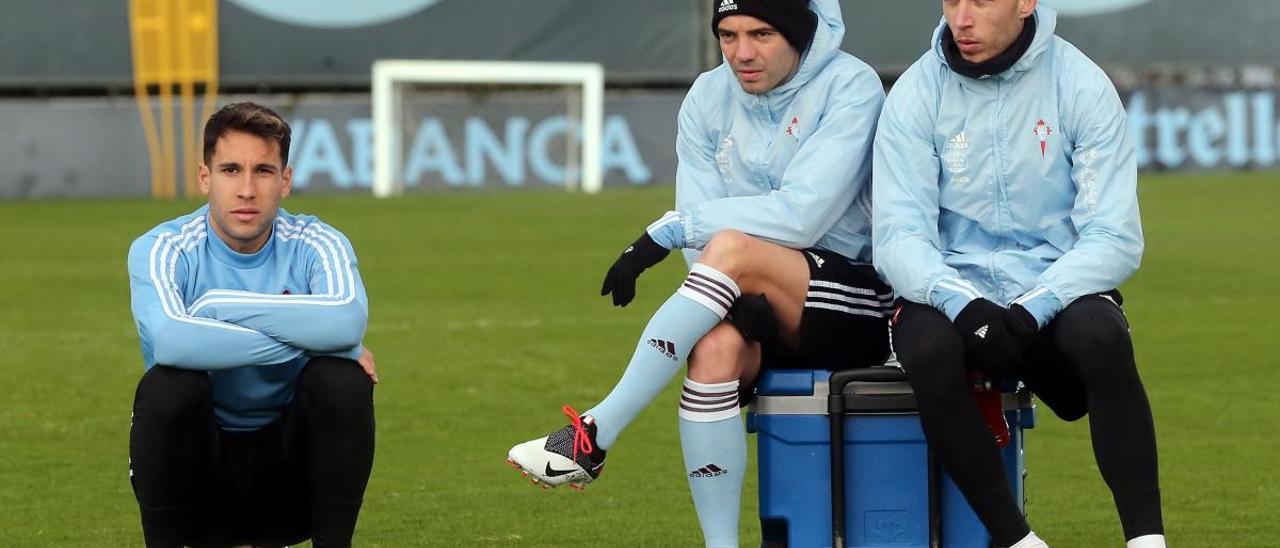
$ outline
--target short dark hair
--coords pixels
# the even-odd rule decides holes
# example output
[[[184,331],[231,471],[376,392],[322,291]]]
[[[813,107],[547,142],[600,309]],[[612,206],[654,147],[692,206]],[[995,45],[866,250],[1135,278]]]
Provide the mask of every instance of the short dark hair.
[[[251,134],[266,140],[271,140],[279,143],[282,166],[287,165],[291,138],[291,128],[281,116],[269,108],[250,102],[240,102],[226,105],[213,114],[206,123],[203,135],[203,160],[207,165],[211,160],[218,139],[232,131],[239,131]]]

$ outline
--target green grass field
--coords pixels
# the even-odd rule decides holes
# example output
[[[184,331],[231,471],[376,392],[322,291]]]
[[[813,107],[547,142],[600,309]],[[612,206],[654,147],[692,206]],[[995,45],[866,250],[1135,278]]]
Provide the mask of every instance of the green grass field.
[[[601,276],[621,248],[672,202],[671,186],[587,196],[554,192],[437,194],[379,202],[364,196],[302,196],[284,202],[290,210],[318,214],[346,232],[356,247],[372,305],[367,344],[376,354],[382,382],[377,389],[378,451],[356,540],[360,546],[700,546],[680,455],[675,415],[678,382],[638,418],[611,453],[608,473],[585,492],[534,489],[503,461],[508,446],[562,426],[561,403],[585,409],[604,395],[623,368],[643,324],[681,277],[681,262],[672,259],[642,278],[637,303],[619,310],[597,295]],[[1273,517],[1280,504],[1277,351],[1280,266],[1280,182],[1267,173],[1145,177],[1140,188],[1148,247],[1142,271],[1124,288],[1140,365],[1156,416],[1168,536],[1174,546],[1275,546],[1280,530]],[[160,221],[192,210],[197,204],[115,200],[0,203],[0,540],[0,546],[141,546],[136,504],[127,479],[127,435],[133,391],[142,367],[130,311],[125,256],[131,240]],[[1123,541],[1110,497],[1094,466],[1086,423],[1066,424],[1044,412],[1028,439],[1030,517],[1035,530],[1056,547],[1121,546]],[[753,470],[748,478],[742,537],[744,545],[758,544]]]

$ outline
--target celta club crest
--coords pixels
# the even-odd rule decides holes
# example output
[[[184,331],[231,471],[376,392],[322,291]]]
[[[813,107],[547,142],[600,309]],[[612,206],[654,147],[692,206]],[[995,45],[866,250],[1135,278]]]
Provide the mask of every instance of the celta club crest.
[[[797,116],[793,116],[788,126],[786,127],[785,134],[793,138],[798,140],[799,138],[798,129],[799,131],[800,122]]]
[[[1039,139],[1040,148],[1042,153],[1042,157],[1045,157],[1047,146],[1047,139],[1053,133],[1053,129],[1041,119],[1037,123],[1033,131],[1033,132]]]

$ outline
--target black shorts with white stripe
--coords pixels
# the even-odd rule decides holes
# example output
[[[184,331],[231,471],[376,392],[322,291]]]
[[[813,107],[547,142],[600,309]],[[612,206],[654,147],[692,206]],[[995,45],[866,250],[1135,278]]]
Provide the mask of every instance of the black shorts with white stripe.
[[[805,368],[839,370],[883,364],[889,354],[888,318],[892,307],[893,297],[891,288],[880,280],[872,265],[853,265],[840,254],[811,247],[801,252],[809,266],[810,280],[799,330],[799,348],[793,352],[775,345],[766,345],[762,366],[774,368]]]

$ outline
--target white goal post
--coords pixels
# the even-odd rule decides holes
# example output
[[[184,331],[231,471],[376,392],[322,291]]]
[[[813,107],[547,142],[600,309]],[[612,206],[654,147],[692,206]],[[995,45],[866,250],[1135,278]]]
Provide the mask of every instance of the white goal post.
[[[581,86],[581,156],[580,187],[585,193],[596,193],[602,188],[601,145],[603,128],[604,68],[598,63],[441,61],[436,60],[378,60],[372,65],[373,173],[372,189],[375,196],[384,197],[402,194],[404,185],[400,174],[403,150],[400,130],[396,125],[401,103],[399,84],[496,84]]]

